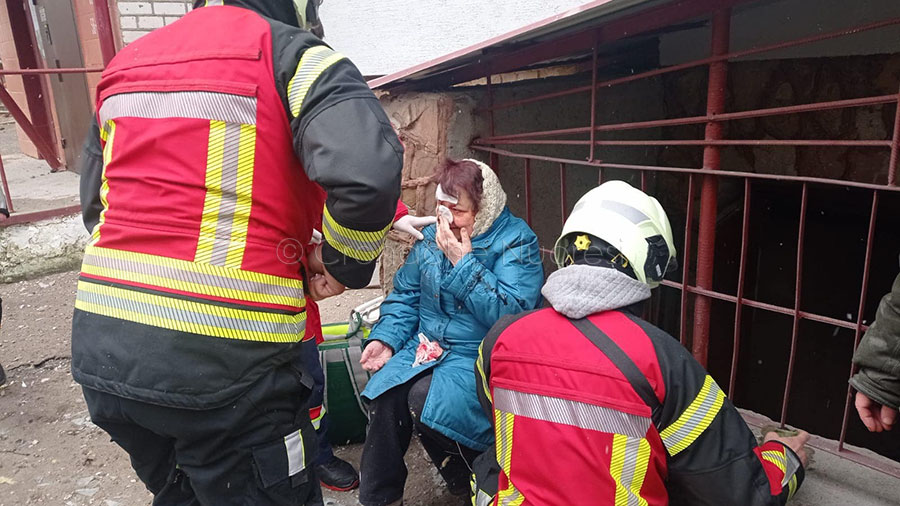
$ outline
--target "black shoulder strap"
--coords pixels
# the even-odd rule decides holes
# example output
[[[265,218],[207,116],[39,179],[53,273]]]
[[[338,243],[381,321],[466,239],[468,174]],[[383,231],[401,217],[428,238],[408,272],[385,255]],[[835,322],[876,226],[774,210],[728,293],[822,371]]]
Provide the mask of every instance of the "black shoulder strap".
[[[624,375],[636,392],[655,414],[660,406],[660,402],[648,380],[633,361],[628,356],[614,341],[587,318],[575,319],[568,320],[605,355]]]

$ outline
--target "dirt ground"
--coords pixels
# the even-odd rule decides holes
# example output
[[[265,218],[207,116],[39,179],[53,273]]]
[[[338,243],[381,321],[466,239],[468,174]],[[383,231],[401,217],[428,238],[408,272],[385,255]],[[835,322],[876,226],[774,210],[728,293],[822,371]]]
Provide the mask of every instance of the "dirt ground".
[[[3,326],[0,332],[0,360],[8,375],[7,385],[0,387],[0,506],[43,504],[72,506],[81,505],[124,506],[151,504],[151,496],[134,475],[127,455],[90,421],[80,388],[72,379],[70,373],[70,328],[77,273],[69,272],[11,284],[0,284],[0,296],[3,300]],[[443,482],[416,441],[406,456],[410,474],[406,489],[405,504],[445,506],[460,504],[459,500],[446,493]],[[380,294],[379,290],[368,289],[348,293],[323,303],[323,322],[345,321],[353,307]],[[357,504],[356,494],[326,491],[326,505],[341,506]],[[337,449],[338,455],[358,466],[361,447],[357,445]]]

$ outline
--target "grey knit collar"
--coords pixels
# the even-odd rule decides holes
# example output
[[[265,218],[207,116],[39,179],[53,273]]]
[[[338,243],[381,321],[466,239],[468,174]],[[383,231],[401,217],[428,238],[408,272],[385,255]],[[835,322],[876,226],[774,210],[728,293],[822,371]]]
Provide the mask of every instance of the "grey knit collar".
[[[558,270],[550,275],[542,289],[542,294],[550,303],[556,311],[568,317],[577,319],[599,312],[622,308],[649,298],[651,287],[615,269],[588,265],[572,265]]]

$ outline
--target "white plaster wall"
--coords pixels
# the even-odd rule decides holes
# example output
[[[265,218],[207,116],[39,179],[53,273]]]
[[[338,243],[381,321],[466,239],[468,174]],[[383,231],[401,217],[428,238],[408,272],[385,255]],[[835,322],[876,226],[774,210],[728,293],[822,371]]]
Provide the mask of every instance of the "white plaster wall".
[[[389,74],[443,55],[544,19],[587,2],[582,0],[385,0],[378,2],[368,0],[325,0],[320,10],[326,33],[326,42],[347,56],[368,76]]]

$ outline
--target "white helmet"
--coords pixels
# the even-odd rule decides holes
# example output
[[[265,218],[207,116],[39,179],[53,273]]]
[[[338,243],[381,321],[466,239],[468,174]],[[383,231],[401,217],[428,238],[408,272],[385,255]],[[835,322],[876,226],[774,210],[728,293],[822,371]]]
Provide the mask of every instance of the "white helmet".
[[[674,269],[676,253],[671,226],[664,210],[657,200],[623,181],[609,181],[591,190],[578,201],[566,222],[554,249],[554,257],[558,267],[567,265],[567,247],[580,241],[591,244],[577,234],[586,234],[601,239],[617,249],[631,265],[638,280],[655,289],[671,266]]]

